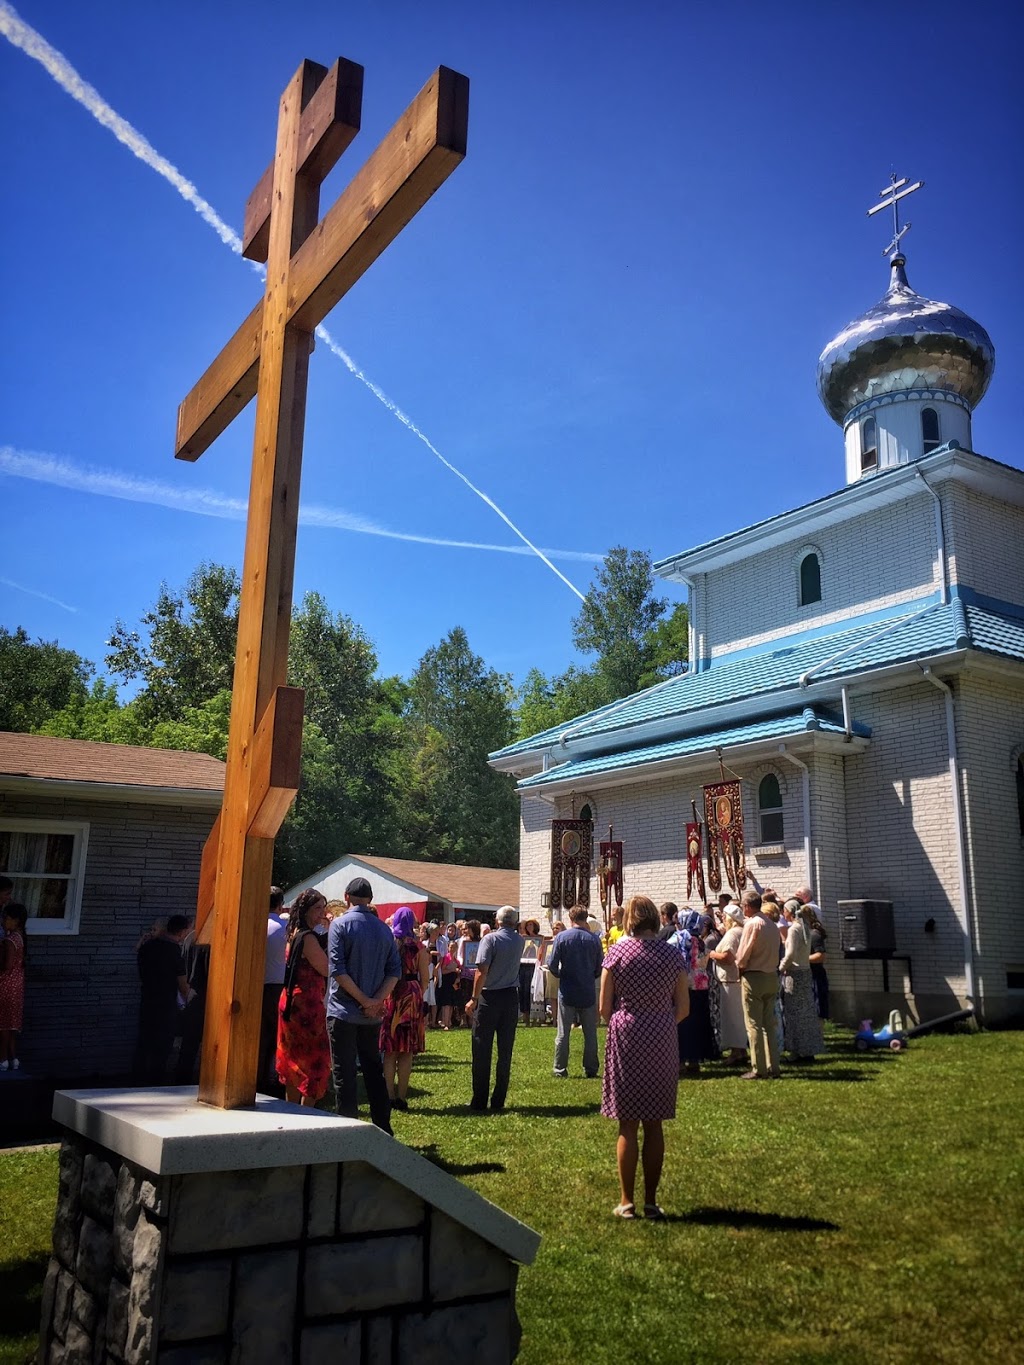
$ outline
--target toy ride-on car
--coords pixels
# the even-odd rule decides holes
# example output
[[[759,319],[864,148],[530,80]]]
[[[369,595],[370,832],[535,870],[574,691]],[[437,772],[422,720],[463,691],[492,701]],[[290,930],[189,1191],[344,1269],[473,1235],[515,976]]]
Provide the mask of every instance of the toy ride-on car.
[[[866,1051],[873,1048],[886,1048],[895,1052],[901,1052],[907,1048],[907,1036],[899,1010],[893,1010],[890,1014],[888,1023],[879,1030],[873,1031],[872,1020],[864,1020],[855,1036],[855,1046],[858,1051]]]

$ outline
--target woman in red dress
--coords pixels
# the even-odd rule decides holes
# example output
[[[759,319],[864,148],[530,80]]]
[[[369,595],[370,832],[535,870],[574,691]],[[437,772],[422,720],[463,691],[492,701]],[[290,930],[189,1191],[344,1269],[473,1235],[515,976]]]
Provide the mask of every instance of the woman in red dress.
[[[22,1030],[23,1020],[25,946],[27,911],[24,905],[10,901],[3,909],[4,936],[0,943],[0,1071],[18,1070],[20,1065],[17,1055],[18,1036]]]
[[[317,890],[309,889],[299,895],[290,910],[286,954],[286,982],[279,1004],[276,1070],[289,1102],[314,1108],[326,1092],[330,1073],[330,1056],[326,1022],[326,982],[328,974],[328,959],[315,931],[325,921],[327,901]]]
[[[428,984],[430,969],[430,952],[416,937],[416,922],[412,910],[402,906],[393,916],[392,927],[399,951],[402,976],[385,1005],[380,1033],[380,1048],[384,1055],[384,1072],[388,1093],[394,1108],[405,1111],[408,1107],[407,1094],[414,1056],[425,1049],[425,1023],[422,1010],[423,994]]]

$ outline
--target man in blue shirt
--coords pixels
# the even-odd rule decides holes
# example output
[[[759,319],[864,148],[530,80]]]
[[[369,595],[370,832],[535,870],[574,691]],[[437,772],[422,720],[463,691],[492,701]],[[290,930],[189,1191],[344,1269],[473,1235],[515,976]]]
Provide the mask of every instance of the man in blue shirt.
[[[357,1119],[356,1058],[362,1071],[373,1123],[391,1135],[391,1105],[385,1084],[379,1046],[379,1031],[385,1003],[401,975],[399,952],[391,929],[380,921],[371,907],[372,889],[366,878],[356,877],[346,887],[345,900],[350,909],[331,923],[328,940],[329,985],[327,1007],[327,1024],[338,1115]]]
[[[600,974],[604,955],[600,939],[587,928],[588,910],[581,906],[575,906],[570,913],[571,928],[557,936],[547,965],[549,970],[559,981],[557,1009],[557,1025],[553,1071],[556,1077],[567,1077],[570,1035],[573,1023],[578,1021],[582,1027],[584,1044],[583,1065],[586,1076],[592,1078],[598,1075],[597,1006],[596,979]]]
[[[519,971],[524,941],[517,931],[518,911],[509,905],[498,910],[495,929],[482,940],[476,960],[473,993],[465,1008],[472,1025],[472,1099],[469,1108],[481,1112],[486,1111],[494,1041],[497,1037],[497,1059],[493,1091],[490,1096],[491,1111],[498,1112],[504,1109],[510,1077],[512,1056],[519,1013]]]

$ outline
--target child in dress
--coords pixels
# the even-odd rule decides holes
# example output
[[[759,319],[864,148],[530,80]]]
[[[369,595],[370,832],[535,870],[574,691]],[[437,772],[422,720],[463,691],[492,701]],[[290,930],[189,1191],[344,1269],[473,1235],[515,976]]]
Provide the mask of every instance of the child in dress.
[[[24,905],[11,901],[3,909],[4,936],[0,943],[0,1071],[18,1070],[20,1065],[17,1055],[17,1044],[23,1021],[25,946],[27,911]]]

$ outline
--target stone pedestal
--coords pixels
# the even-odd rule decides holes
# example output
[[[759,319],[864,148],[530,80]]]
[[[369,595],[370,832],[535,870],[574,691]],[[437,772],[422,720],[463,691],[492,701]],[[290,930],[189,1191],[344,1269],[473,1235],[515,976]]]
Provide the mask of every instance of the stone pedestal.
[[[531,1263],[540,1240],[537,1234],[375,1127],[260,1097],[252,1110],[224,1111],[197,1104],[195,1087],[141,1091],[67,1091],[56,1094],[53,1115],[64,1126],[54,1244],[43,1296],[40,1361],[51,1363],[258,1362],[449,1365],[454,1355],[485,1365],[505,1365],[517,1355],[519,1330],[514,1301],[518,1263]]]

